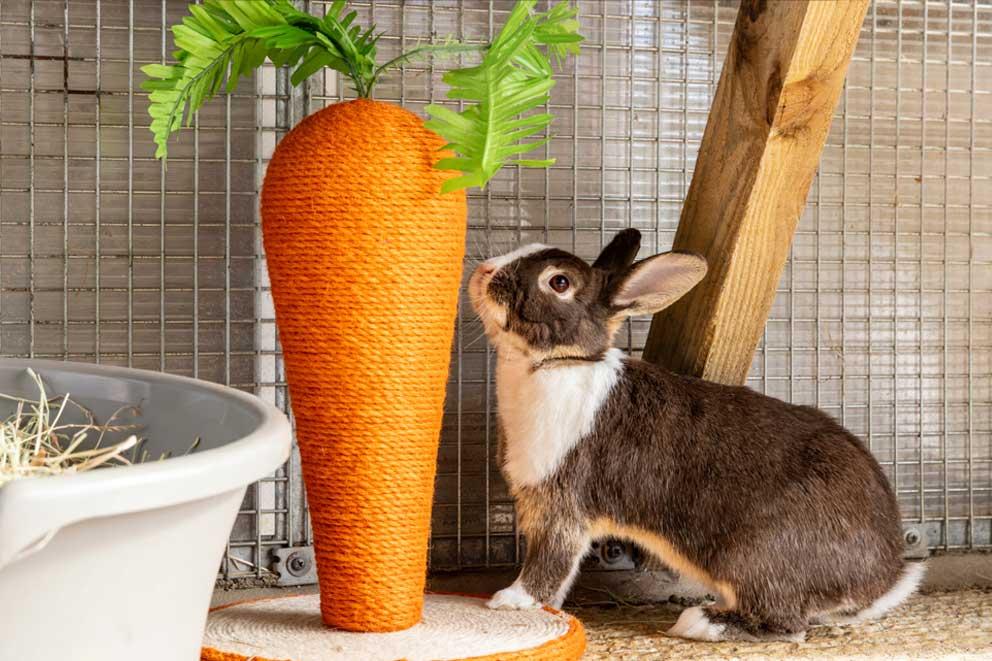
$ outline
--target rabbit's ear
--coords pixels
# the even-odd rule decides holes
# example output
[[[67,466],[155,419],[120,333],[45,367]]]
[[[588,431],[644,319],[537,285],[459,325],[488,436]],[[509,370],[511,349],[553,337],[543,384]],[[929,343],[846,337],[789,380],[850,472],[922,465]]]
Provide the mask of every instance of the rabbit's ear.
[[[628,268],[633,262],[640,247],[641,234],[638,230],[631,228],[619,232],[603,250],[593,264],[593,268],[601,269],[611,273],[618,273]]]
[[[704,258],[698,255],[687,253],[670,252],[651,257],[634,264],[618,280],[612,291],[610,303],[617,316],[623,317],[639,314],[653,314],[669,306],[695,286],[707,273],[707,264]]]

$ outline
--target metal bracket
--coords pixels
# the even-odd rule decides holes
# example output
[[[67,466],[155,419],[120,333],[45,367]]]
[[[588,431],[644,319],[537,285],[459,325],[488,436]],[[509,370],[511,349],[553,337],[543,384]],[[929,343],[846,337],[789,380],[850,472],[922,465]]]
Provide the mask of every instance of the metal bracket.
[[[292,547],[274,550],[275,561],[274,568],[278,575],[276,586],[296,586],[313,584],[317,583],[316,565],[312,547]]]
[[[930,523],[904,524],[904,536],[905,546],[904,557],[924,559],[930,556],[929,548],[931,543],[936,544],[940,541],[940,523],[935,521]]]

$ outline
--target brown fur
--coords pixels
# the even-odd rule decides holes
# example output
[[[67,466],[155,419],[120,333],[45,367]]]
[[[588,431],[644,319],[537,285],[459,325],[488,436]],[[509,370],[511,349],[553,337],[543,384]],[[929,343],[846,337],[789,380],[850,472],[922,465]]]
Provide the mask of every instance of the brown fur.
[[[706,614],[739,638],[786,636],[803,632],[817,615],[842,608],[859,611],[893,588],[903,571],[901,522],[896,500],[882,470],[861,441],[820,410],[781,402],[743,387],[726,386],[676,374],[642,361],[626,358],[620,378],[599,410],[593,430],[572,448],[555,471],[536,486],[511,485],[528,547],[520,581],[529,594],[543,603],[561,601],[573,568],[594,537],[622,536],[641,544],[675,569],[709,585],[721,601]],[[612,343],[612,327],[623,312],[609,302],[629,272],[639,236],[630,230],[618,236],[593,267],[560,250],[547,250],[524,257],[495,274],[485,294],[507,310],[505,331],[521,337],[537,369],[556,369],[572,360],[597,360]],[[533,280],[551,264],[568,274],[578,288],[572,301],[558,301]]]
[[[612,311],[603,294],[608,290],[609,280],[607,272],[591,268],[579,258],[560,250],[550,249],[522,259],[496,273],[489,284],[488,293],[494,302],[506,308],[508,312],[505,330],[521,337],[537,353],[549,354],[564,347],[581,347],[581,355],[600,353],[609,347],[611,339],[606,325]],[[574,301],[565,303],[541,291],[537,277],[549,266],[557,267],[580,289]]]
[[[881,470],[861,442],[820,411],[787,404],[742,387],[732,388],[673,374],[642,361],[627,360],[623,377],[599,416],[595,431],[574,449],[552,477],[536,487],[513,489],[522,512],[522,529],[529,539],[556,539],[553,547],[545,540],[528,554],[523,574],[524,587],[539,600],[550,600],[560,587],[561,571],[582,539],[634,529],[664,541],[674,552],[660,559],[712,587],[753,630],[804,631],[810,617],[848,603],[863,609],[890,589],[903,573],[901,526],[895,499]]]

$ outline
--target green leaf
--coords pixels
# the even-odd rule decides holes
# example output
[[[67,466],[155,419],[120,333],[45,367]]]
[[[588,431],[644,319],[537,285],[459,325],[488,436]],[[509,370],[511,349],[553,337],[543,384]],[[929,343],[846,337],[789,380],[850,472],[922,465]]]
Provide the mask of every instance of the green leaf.
[[[168,79],[172,78],[179,70],[179,68],[155,63],[151,63],[141,67],[141,71],[151,78]]]
[[[243,41],[232,49],[230,60],[230,70],[231,74],[227,78],[227,85],[225,90],[227,94],[233,93],[237,86],[238,78],[238,74],[242,69],[246,55],[246,42]],[[210,95],[216,94],[219,89],[222,82],[222,75],[215,73],[210,88]],[[217,73],[222,73],[219,69]]]
[[[436,104],[428,105],[425,109],[430,118],[424,125],[441,135],[458,154],[458,158],[444,158],[437,163],[436,168],[461,172],[461,176],[447,180],[442,187],[443,193],[472,186],[483,186],[506,164],[530,167],[548,167],[554,159],[509,159],[547,144],[550,138],[537,136],[547,131],[552,119],[550,114],[538,111],[548,103],[554,82],[549,56],[561,59],[565,54],[576,53],[582,38],[578,33],[577,9],[568,2],[559,2],[546,13],[535,13],[536,0],[522,0],[516,4],[499,33],[489,46],[480,64],[447,72],[442,79],[451,87],[447,98],[471,102],[460,113]]]
[[[194,4],[190,4],[188,8],[193,19],[201,26],[208,31],[210,36],[219,41],[224,39],[230,33],[228,28],[217,20],[211,12],[205,6]]]
[[[308,54],[294,71],[291,76],[291,84],[296,85],[320,69],[331,64],[334,58],[326,50],[314,47]]]
[[[292,49],[277,49],[273,51],[269,51],[269,58],[276,67],[287,66],[294,67],[308,51],[309,46],[305,44]]]
[[[327,16],[332,16],[335,20],[343,10],[346,4],[346,0],[334,0],[331,6],[327,12]]]
[[[267,46],[263,41],[259,40],[254,46],[248,49],[248,54],[245,60],[243,68],[239,71],[239,75],[246,76],[250,75],[253,71],[261,67],[268,55],[269,50]]]
[[[355,23],[355,13],[339,20],[345,2],[336,1],[323,19],[301,12],[288,0],[204,0],[203,4],[190,4],[188,15],[172,28],[176,47],[173,65],[154,63],[141,67],[147,78],[141,85],[149,94],[149,115],[158,158],[166,157],[169,136],[191,122],[194,114],[205,102],[223,91],[232,93],[241,77],[251,75],[267,58],[277,65],[294,67],[290,82],[297,84],[323,67],[332,67],[350,77],[360,95],[367,96],[375,80],[376,37],[373,25],[364,32]]]
[[[436,167],[443,170],[460,170],[465,167],[471,165],[469,159],[452,157],[454,158],[449,158],[441,159],[437,162]]]
[[[541,168],[545,168],[553,165],[556,161],[556,159],[553,158],[549,159],[542,159],[538,160],[532,159],[519,159],[514,161],[510,161],[511,164],[528,167]]]
[[[176,45],[183,50],[191,52],[196,52],[207,56],[211,56],[223,49],[220,43],[196,30],[192,29],[188,25],[181,24],[172,27],[172,31],[174,35]]]
[[[462,176],[452,178],[447,180],[442,184],[441,193],[447,193],[465,189],[473,186],[482,188],[489,179],[479,172],[471,172]]]
[[[279,26],[270,26],[254,29],[248,34],[252,37],[264,40],[267,46],[272,49],[289,49],[304,45],[308,45],[316,42],[314,34],[290,25],[283,25]]]
[[[277,12],[270,9],[268,3],[255,0],[218,0],[218,5],[232,17],[245,32],[260,26],[271,25],[277,25],[285,22],[282,16]]]
[[[538,42],[548,47],[548,51],[560,62],[568,55],[577,55],[579,51],[579,44],[583,39],[578,33],[579,23],[576,17],[579,9],[571,6],[568,2],[562,1],[540,16],[536,36]]]

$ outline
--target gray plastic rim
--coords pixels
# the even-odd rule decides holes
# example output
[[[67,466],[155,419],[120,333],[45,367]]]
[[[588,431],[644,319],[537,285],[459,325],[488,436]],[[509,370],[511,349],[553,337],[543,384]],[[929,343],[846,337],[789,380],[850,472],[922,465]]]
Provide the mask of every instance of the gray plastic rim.
[[[229,387],[181,376],[123,367],[27,359],[2,359],[0,366],[69,372],[85,376],[117,377],[191,388],[215,394],[243,405],[258,416],[259,423],[249,434],[218,447],[156,462],[97,470],[84,473],[14,481],[0,488],[0,568],[41,549],[60,528],[91,518],[130,513],[194,501],[240,488],[272,473],[288,459],[291,445],[291,427],[285,415],[275,407],[250,394]]]

